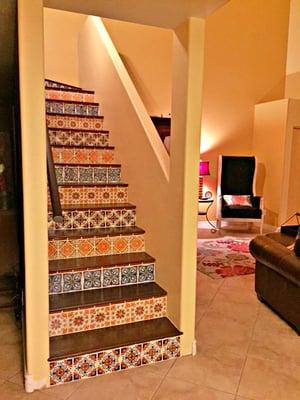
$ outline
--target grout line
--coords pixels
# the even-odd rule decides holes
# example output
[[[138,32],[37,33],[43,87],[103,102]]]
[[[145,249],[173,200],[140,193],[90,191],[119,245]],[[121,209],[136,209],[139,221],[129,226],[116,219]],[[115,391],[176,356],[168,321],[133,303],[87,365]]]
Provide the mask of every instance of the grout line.
[[[149,400],[153,400],[155,395],[156,395],[160,388],[162,384],[165,380],[170,371],[174,366],[177,360],[178,359],[175,359],[171,366],[168,368],[166,372],[163,376],[159,384]],[[182,357],[181,355],[180,358]]]

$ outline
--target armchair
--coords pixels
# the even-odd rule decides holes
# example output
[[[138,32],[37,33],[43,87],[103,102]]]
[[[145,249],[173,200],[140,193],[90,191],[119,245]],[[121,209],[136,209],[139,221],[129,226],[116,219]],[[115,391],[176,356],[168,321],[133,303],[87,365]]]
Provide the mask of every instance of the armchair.
[[[244,222],[249,223],[256,222],[260,222],[260,233],[262,233],[263,225],[263,198],[254,194],[256,166],[256,157],[252,156],[227,156],[221,155],[219,158],[218,185],[217,190],[217,228],[221,229],[222,221],[233,222]]]

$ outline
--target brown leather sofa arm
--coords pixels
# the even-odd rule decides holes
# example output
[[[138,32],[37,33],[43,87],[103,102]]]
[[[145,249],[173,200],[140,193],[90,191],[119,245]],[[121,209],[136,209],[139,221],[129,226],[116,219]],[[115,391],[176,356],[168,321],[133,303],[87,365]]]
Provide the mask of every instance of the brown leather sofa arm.
[[[284,246],[265,236],[258,236],[251,241],[249,246],[250,252],[256,259],[259,262],[267,266],[278,273],[286,278],[291,281],[299,287],[300,285],[300,258],[295,255],[295,253]]]

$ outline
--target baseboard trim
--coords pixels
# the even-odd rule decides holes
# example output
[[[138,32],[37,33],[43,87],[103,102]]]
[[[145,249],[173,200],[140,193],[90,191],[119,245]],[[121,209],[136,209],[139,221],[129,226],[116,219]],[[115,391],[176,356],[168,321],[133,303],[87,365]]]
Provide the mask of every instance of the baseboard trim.
[[[38,380],[34,380],[31,374],[26,374],[25,372],[25,390],[27,393],[31,393],[35,391],[35,390],[39,390],[47,387],[47,381],[46,379]]]

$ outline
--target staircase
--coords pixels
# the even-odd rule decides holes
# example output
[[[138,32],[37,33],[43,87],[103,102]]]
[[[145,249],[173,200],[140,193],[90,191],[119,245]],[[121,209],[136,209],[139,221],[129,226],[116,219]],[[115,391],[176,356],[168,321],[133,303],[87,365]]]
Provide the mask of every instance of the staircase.
[[[103,117],[99,115],[99,104],[94,102],[94,92],[50,80],[45,81],[47,124],[62,209],[62,222],[54,221],[49,197],[48,225],[49,229],[49,288],[50,384],[55,385],[167,360],[180,355],[180,331],[167,319],[167,292],[155,283],[155,259],[145,252],[144,230],[136,226],[136,207],[128,202],[128,185],[121,182],[121,165],[114,162],[114,147],[109,145],[109,132],[103,129]]]

